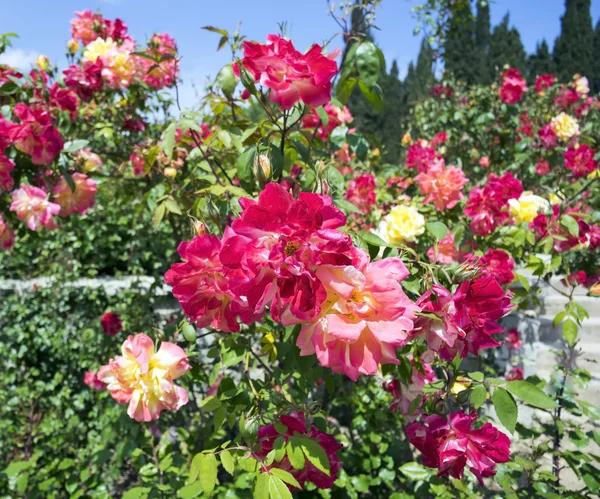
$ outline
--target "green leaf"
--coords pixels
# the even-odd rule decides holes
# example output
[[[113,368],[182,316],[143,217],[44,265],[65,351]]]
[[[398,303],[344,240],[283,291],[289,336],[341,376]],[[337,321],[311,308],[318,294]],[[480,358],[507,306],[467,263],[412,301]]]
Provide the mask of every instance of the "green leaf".
[[[446,236],[448,232],[448,229],[446,225],[440,222],[430,222],[426,224],[426,230],[433,235],[438,242]]]
[[[216,83],[223,93],[228,100],[232,100],[237,83],[237,79],[233,71],[231,63],[222,68],[216,78]]]
[[[344,199],[334,199],[334,204],[345,212],[348,213],[361,213],[360,209],[359,209],[352,203]]]
[[[291,493],[287,485],[277,476],[276,477],[274,472],[273,474],[269,479],[269,491],[270,499],[292,499]],[[270,471],[273,472],[273,470]]]
[[[290,472],[277,468],[271,468],[269,472],[282,480],[282,481],[291,485],[299,489],[302,488],[297,480],[293,476]]]
[[[253,493],[253,499],[269,499],[269,489],[270,475],[267,473],[263,473],[259,475],[255,483]]]
[[[572,235],[576,237],[579,235],[579,226],[576,220],[571,216],[566,214],[561,217],[560,224]]]
[[[357,78],[350,77],[339,82],[336,88],[336,97],[344,106],[348,101],[351,96],[354,89],[358,81]]]
[[[556,407],[556,402],[552,399],[538,387],[526,381],[512,381],[506,384],[506,389],[519,398],[525,403],[529,405],[543,409],[552,409]]]
[[[411,480],[414,481],[426,480],[431,477],[434,471],[416,462],[409,462],[404,464],[398,468],[401,473]]]
[[[203,454],[199,453],[194,456],[194,457],[191,464],[189,477],[188,478],[188,482],[186,483],[190,484],[196,481],[197,480],[200,467],[200,463],[202,459],[202,455]]]
[[[237,59],[237,63],[240,74],[240,78],[244,87],[246,88],[251,95],[256,95],[257,91],[253,77],[243,65],[240,59]]]
[[[474,372],[468,373],[468,376],[475,381],[482,382],[483,382],[484,378],[484,374],[482,372],[476,371]]]
[[[221,406],[221,402],[220,399],[214,396],[209,396],[202,400],[200,407],[203,412],[211,412],[215,410]]]
[[[197,483],[190,484],[183,487],[177,491],[177,497],[184,499],[192,499],[199,496],[202,492],[202,486],[200,482],[195,482]]]
[[[477,385],[471,390],[470,401],[471,405],[476,409],[478,409],[482,406],[486,399],[487,391],[484,385]]]
[[[576,323],[571,319],[567,319],[563,324],[562,328],[564,337],[568,345],[572,347],[575,343],[577,339],[578,327]]]
[[[195,326],[192,325],[186,321],[183,325],[182,328],[182,332],[185,339],[190,342],[195,342],[196,340],[196,330]]]
[[[213,420],[214,424],[215,431],[216,431],[221,428],[225,420],[227,415],[227,411],[225,407],[221,406],[215,412]]]
[[[329,120],[329,116],[322,106],[316,107],[316,111],[324,127],[328,126]]]
[[[302,449],[301,445],[297,437],[291,437],[286,448],[286,451],[288,459],[293,468],[297,470],[303,470],[305,463],[305,458]]]
[[[166,157],[169,159],[171,159],[175,144],[175,135],[177,127],[177,123],[173,122],[166,128],[163,134],[161,143],[162,149]]]
[[[359,233],[359,237],[365,242],[373,246],[382,247],[388,247],[389,245],[378,236],[370,232],[362,231]]]
[[[217,483],[217,469],[218,465],[217,460],[214,454],[203,454],[199,464],[199,479],[204,493],[207,497],[210,496]]]
[[[256,145],[247,148],[238,158],[237,167],[237,173],[241,186],[249,193],[253,193],[256,189],[256,184],[253,171],[253,167],[256,156]]]
[[[218,28],[208,25],[210,26],[205,26],[201,28],[201,29],[205,30],[219,34],[223,36],[229,36],[228,31],[223,29]]]
[[[316,441],[309,438],[302,437],[300,441],[304,454],[315,467],[329,476],[330,472],[330,463],[326,451]]]
[[[359,87],[363,95],[368,102],[378,113],[382,113],[384,108],[384,97],[383,92],[378,84],[373,84],[372,86],[368,86],[366,83],[359,79]]]
[[[71,141],[67,141],[64,145],[64,147],[62,151],[63,152],[69,153],[74,152],[86,147],[89,143],[89,141],[87,140],[79,139],[77,140]]]
[[[160,203],[156,208],[153,214],[152,219],[152,225],[154,229],[157,229],[161,222],[164,216],[166,209],[165,205],[164,203]]]
[[[518,415],[518,408],[511,394],[507,392],[504,388],[499,387],[494,390],[492,397],[492,401],[498,417],[502,424],[508,429],[510,433],[514,433]]]
[[[149,494],[152,488],[148,487],[135,487],[128,490],[122,495],[122,499],[145,499]]]
[[[370,41],[362,41],[359,45],[356,51],[355,60],[355,65],[361,79],[366,85],[370,87],[376,84],[381,71],[381,64],[376,45]]]
[[[224,469],[231,475],[233,475],[235,467],[234,459],[233,458],[231,454],[228,450],[223,450],[220,454],[221,463],[222,463]]]
[[[171,213],[177,214],[178,215],[182,215],[182,212],[176,200],[173,198],[169,196],[169,197],[165,199],[164,204],[167,210]]]

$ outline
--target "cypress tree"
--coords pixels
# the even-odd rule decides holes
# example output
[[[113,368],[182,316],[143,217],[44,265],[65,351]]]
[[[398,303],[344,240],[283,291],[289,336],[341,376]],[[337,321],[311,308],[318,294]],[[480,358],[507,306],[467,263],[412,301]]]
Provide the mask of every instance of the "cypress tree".
[[[394,60],[391,67],[390,72],[382,81],[385,103],[383,117],[383,126],[379,133],[379,137],[384,147],[384,160],[395,164],[399,159],[401,151],[401,140],[403,132],[403,123],[408,113],[408,108],[405,103],[406,99],[404,86],[399,79],[399,69],[396,61]]]
[[[474,66],[475,54],[475,44],[473,31],[474,23],[470,2],[466,2],[458,7],[451,20],[448,30],[444,53],[445,71],[449,72],[456,78],[471,84],[476,82],[476,71]]]
[[[600,92],[600,19],[596,25],[594,35],[593,52],[595,56],[593,60],[592,75],[591,81],[594,92]]]
[[[408,68],[407,75],[404,82],[406,93],[407,104],[411,104],[417,101],[419,92],[418,89],[418,83],[416,77],[415,67],[412,61],[411,61]]]
[[[594,33],[590,11],[591,5],[591,0],[565,0],[565,12],[561,19],[561,32],[555,44],[554,51],[554,56],[558,71],[559,78],[563,81],[569,81],[575,73],[587,76],[592,75],[594,54]]]
[[[479,1],[477,7],[477,12],[475,20],[474,42],[475,58],[475,82],[483,84],[490,84],[493,78],[493,72],[490,66],[488,57],[490,40],[490,9],[488,1]]]
[[[494,78],[496,78],[498,73],[502,71],[505,64],[507,64],[524,72],[526,65],[526,53],[520,38],[518,30],[509,27],[509,14],[507,13],[500,24],[495,27],[491,36],[490,41],[489,59],[490,65],[494,72]]]
[[[555,74],[555,65],[547,43],[544,39],[542,42],[537,44],[535,53],[530,55],[527,62],[528,80],[531,83],[535,82],[537,76],[549,73]]]
[[[423,39],[421,45],[417,61],[416,67],[414,71],[415,78],[414,95],[415,100],[421,100],[427,95],[435,79],[432,67],[433,65],[433,52],[429,44],[426,39]]]

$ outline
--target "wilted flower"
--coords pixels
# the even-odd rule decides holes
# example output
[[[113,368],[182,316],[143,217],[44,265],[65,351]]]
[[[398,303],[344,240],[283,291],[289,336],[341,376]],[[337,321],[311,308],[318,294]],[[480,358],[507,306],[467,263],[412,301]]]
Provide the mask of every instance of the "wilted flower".
[[[0,152],[0,193],[3,190],[10,191],[13,189],[14,183],[11,173],[14,168],[15,164],[12,160]]]
[[[169,342],[162,342],[159,350],[155,353],[153,340],[146,335],[142,333],[129,337],[122,345],[122,355],[110,360],[109,364],[101,367],[98,373],[98,379],[106,384],[114,399],[121,403],[129,403],[127,412],[129,416],[139,422],[146,422],[158,419],[162,410],[177,410],[188,402],[188,396],[186,390],[174,384],[174,380],[184,375],[192,367],[188,364],[187,354],[178,346]]]
[[[510,457],[510,440],[506,435],[498,430],[490,423],[486,423],[479,429],[471,429],[477,418],[475,410],[468,414],[463,411],[459,412],[443,417],[436,414],[423,417],[423,423],[412,423],[406,429],[409,440],[415,447],[423,453],[423,465],[433,468],[439,468],[438,477],[449,475],[460,480],[467,465],[471,471],[477,478],[480,484],[483,485],[483,478],[496,475],[495,464],[508,462]]]

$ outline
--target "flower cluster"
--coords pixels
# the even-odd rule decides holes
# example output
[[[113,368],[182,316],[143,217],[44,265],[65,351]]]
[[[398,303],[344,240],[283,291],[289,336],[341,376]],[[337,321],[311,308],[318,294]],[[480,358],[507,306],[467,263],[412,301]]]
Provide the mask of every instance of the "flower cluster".
[[[414,179],[418,184],[422,194],[427,195],[423,203],[433,203],[437,211],[442,211],[453,208],[464,196],[462,192],[463,187],[469,182],[461,168],[451,165],[446,167],[443,159],[431,162],[426,170],[422,170]]]
[[[346,193],[345,198],[352,203],[363,213],[369,213],[372,209],[376,202],[376,194],[375,190],[376,186],[376,181],[374,176],[370,174],[363,174],[350,181]]]
[[[141,333],[130,337],[122,344],[122,355],[110,360],[108,364],[101,367],[97,374],[98,380],[105,384],[114,399],[121,403],[128,403],[127,415],[139,422],[146,422],[158,419],[162,410],[177,410],[188,402],[188,396],[186,390],[174,384],[174,380],[184,375],[191,367],[187,361],[187,356],[183,350],[175,344],[163,341],[159,350],[155,352],[153,340],[145,334]]]
[[[315,130],[317,136],[323,140],[327,140],[333,130],[335,130],[340,125],[351,122],[353,118],[349,110],[346,106],[342,108],[328,101],[323,107],[324,110],[327,115],[327,122],[325,123],[318,114],[315,108],[311,108],[309,113],[302,118],[302,128]]]
[[[451,476],[458,479],[462,478],[466,465],[475,476],[483,486],[483,478],[496,475],[495,464],[508,462],[510,457],[510,440],[506,435],[498,430],[490,423],[486,423],[479,429],[471,428],[478,417],[475,411],[468,414],[462,411],[443,417],[436,414],[424,417],[422,423],[411,423],[406,430],[410,442],[423,453],[423,465],[439,469],[438,476]]]
[[[500,97],[505,103],[512,104],[519,102],[522,99],[524,92],[528,91],[525,79],[521,75],[518,69],[514,68],[510,68],[502,74],[502,78],[500,92]]]
[[[326,56],[322,52],[322,47],[315,43],[304,55],[296,49],[291,41],[285,39],[278,35],[270,34],[267,38],[267,44],[262,44],[248,41],[244,41],[244,56],[241,62],[244,67],[254,78],[258,82],[265,87],[271,89],[270,100],[281,105],[285,109],[291,109],[297,102],[301,101],[305,104],[316,107],[327,104],[331,98],[331,80],[338,70],[337,63],[333,60],[339,55],[339,51],[335,51]],[[234,66],[234,72],[239,76],[240,70],[236,62]]]

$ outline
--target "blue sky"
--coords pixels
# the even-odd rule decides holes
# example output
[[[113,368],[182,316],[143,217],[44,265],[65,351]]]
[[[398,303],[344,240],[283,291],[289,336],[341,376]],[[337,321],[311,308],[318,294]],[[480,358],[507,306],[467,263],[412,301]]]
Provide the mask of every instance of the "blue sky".
[[[64,55],[66,41],[70,38],[70,21],[74,11],[86,9],[100,9],[104,16],[111,18],[119,17],[127,23],[130,33],[139,41],[143,41],[155,32],[168,32],[177,40],[182,58],[181,68],[183,80],[182,99],[187,106],[195,101],[192,82],[201,89],[208,75],[214,76],[229,59],[230,55],[225,49],[216,53],[218,35],[201,30],[201,26],[212,25],[232,31],[242,21],[242,31],[251,39],[263,42],[267,34],[278,31],[278,23],[287,21],[288,34],[300,50],[305,50],[313,42],[321,43],[332,36],[338,27],[327,15],[327,0],[71,0],[21,0],[8,2],[3,6],[0,21],[0,33],[12,31],[19,33],[12,50],[0,60],[21,67],[27,67],[41,52],[62,66],[67,62]],[[508,10],[512,24],[518,28],[527,52],[535,50],[536,43],[545,37],[551,46],[560,29],[560,17],[564,10],[564,0],[496,0],[491,4],[492,24],[497,24]],[[410,60],[416,60],[421,39],[412,35],[415,22],[410,9],[421,0],[383,0],[378,13],[376,39],[383,51],[389,64],[396,58],[403,76]],[[595,23],[600,17],[600,0],[592,0],[592,16]],[[334,45],[342,43],[339,37]]]

